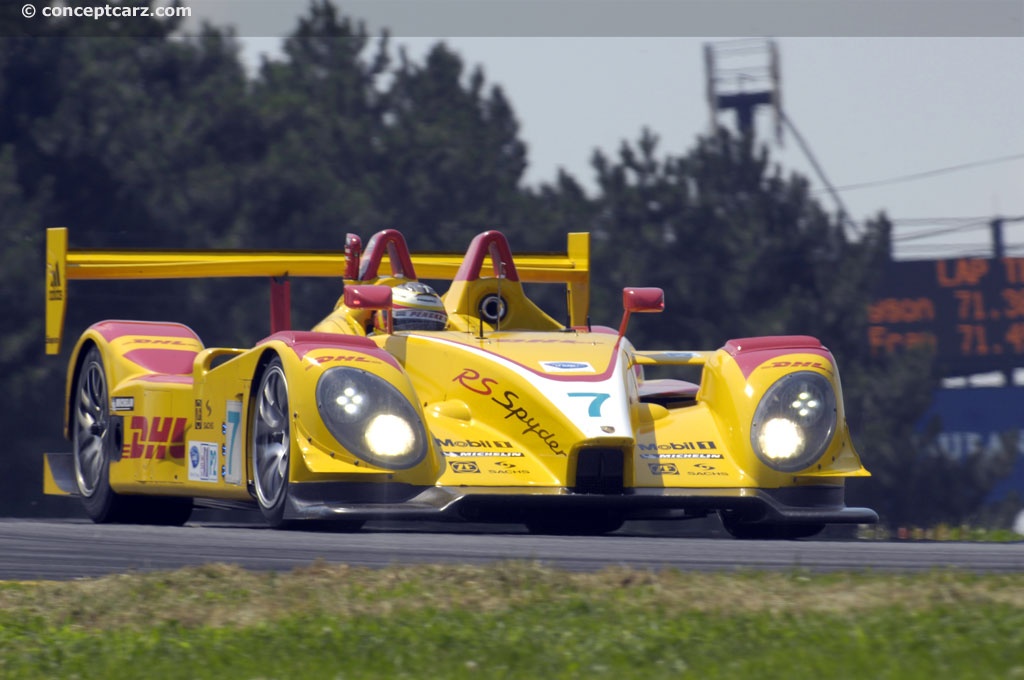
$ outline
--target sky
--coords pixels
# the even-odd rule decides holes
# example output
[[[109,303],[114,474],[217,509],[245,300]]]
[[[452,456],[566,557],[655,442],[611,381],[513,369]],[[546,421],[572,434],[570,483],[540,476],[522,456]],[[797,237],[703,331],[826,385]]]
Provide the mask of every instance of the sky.
[[[911,16],[905,29],[899,17],[891,30],[859,28],[846,37],[816,37],[814,21],[793,31],[797,37],[777,37],[782,108],[807,147],[787,128],[778,143],[771,111],[763,107],[755,128],[784,170],[808,176],[826,208],[838,207],[808,156],[809,150],[855,225],[883,211],[895,222],[894,256],[904,259],[988,254],[991,242],[989,222],[1003,216],[1010,253],[1024,256],[1024,218],[1024,182],[1024,42],[1021,13],[1011,13],[1008,32],[994,26],[971,27],[955,16],[937,29],[918,30]],[[394,28],[393,44],[404,45],[417,61],[434,44],[442,40],[471,67],[480,66],[490,84],[502,87],[517,115],[528,151],[527,185],[552,181],[561,167],[593,192],[595,182],[590,163],[595,148],[613,156],[624,141],[636,141],[645,127],[658,134],[662,154],[684,155],[712,125],[706,93],[705,45],[713,46],[721,69],[757,70],[767,66],[766,35],[750,31],[741,42],[733,35],[662,35],[654,21],[622,30],[620,38],[613,27],[561,37],[542,29],[529,36],[510,36],[478,19],[444,34],[420,17],[411,29]],[[247,59],[255,63],[263,53],[272,57],[306,5],[283,0],[250,3],[244,17],[228,2],[229,11],[209,11],[211,22],[236,27]],[[349,3],[375,34],[382,26],[357,12],[374,13],[369,3]],[[729,16],[702,24],[718,32],[730,25]],[[447,9],[446,0],[429,0],[418,7]],[[744,44],[755,48],[744,57],[728,50]],[[751,28],[778,28],[777,21],[764,19]],[[629,8],[624,0],[594,7]],[[733,127],[732,114],[720,114],[718,121]],[[255,22],[260,7],[275,11]],[[903,30],[919,37],[890,36]],[[948,37],[959,32],[975,37]]]

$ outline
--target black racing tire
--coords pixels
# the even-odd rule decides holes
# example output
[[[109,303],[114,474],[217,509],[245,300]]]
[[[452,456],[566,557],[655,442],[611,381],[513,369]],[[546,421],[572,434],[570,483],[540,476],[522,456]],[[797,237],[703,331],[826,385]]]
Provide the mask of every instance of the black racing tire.
[[[91,347],[81,362],[75,378],[70,407],[70,424],[75,477],[78,492],[87,515],[96,523],[124,522],[130,518],[130,501],[113,491],[109,483],[109,467],[111,458],[119,444],[109,410],[110,399],[103,359],[97,347]]]
[[[749,523],[722,513],[721,518],[723,527],[732,537],[742,540],[794,540],[816,536],[824,530],[826,524],[818,523]]]
[[[524,522],[528,531],[533,534],[569,536],[594,536],[608,534],[621,528],[625,521],[621,516],[614,514],[590,513],[570,513],[553,516],[542,516],[530,517]]]
[[[71,419],[72,445],[76,485],[86,513],[95,523],[122,523],[179,526],[187,522],[192,513],[193,503],[191,498],[120,495],[112,489],[109,482],[109,466],[121,444],[119,433],[110,414],[110,396],[101,351],[94,346],[85,355],[76,374],[71,404]]]
[[[291,459],[291,435],[287,380],[280,358],[274,358],[264,369],[253,397],[249,434],[249,449],[251,453],[253,477],[253,491],[260,510],[268,524],[274,528],[287,528],[288,524],[283,518],[287,504]]]

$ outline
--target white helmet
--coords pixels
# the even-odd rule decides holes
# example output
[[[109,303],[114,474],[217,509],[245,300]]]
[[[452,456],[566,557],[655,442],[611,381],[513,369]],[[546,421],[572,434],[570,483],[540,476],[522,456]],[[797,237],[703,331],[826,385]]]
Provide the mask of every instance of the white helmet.
[[[405,282],[392,288],[392,314],[394,331],[420,330],[444,330],[447,325],[447,315],[441,298],[430,286],[419,282]],[[377,324],[381,323],[378,316]]]

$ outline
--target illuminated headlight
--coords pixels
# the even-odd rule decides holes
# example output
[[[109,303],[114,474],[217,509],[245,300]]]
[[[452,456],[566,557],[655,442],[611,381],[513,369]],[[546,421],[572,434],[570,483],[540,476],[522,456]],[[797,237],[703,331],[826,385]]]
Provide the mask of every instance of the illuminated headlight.
[[[755,412],[751,430],[751,439],[754,450],[761,460],[771,468],[785,472],[792,472],[809,467],[825,452],[832,440],[837,420],[835,392],[830,382],[818,373],[803,371],[784,376],[771,386],[762,398]]]
[[[377,456],[384,459],[393,459],[408,455],[416,442],[415,434],[407,421],[397,416],[389,414],[381,414],[373,417],[368,426],[364,437],[367,447]]]
[[[335,367],[327,370],[320,376],[316,389],[317,405],[321,418],[335,439],[351,453],[372,464],[389,469],[406,469],[419,463],[427,453],[427,440],[425,430],[413,407],[402,393],[383,379],[361,370],[347,367]]]

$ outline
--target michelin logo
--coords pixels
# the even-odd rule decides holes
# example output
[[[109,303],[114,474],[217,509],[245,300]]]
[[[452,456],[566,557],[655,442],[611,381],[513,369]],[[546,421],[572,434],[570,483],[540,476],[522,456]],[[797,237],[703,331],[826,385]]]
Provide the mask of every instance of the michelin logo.
[[[523,453],[514,451],[463,451],[459,452],[449,451],[444,451],[445,457],[466,458],[518,458],[523,457]]]

